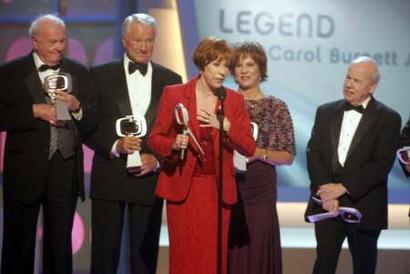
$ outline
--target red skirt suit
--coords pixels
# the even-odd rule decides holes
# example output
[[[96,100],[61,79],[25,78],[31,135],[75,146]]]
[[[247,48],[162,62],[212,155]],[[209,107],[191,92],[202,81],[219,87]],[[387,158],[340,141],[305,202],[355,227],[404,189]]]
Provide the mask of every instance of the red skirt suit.
[[[217,196],[219,141],[219,133],[217,129],[201,128],[195,114],[197,114],[195,90],[197,77],[186,84],[170,86],[166,87],[161,98],[156,121],[149,137],[149,145],[158,155],[164,159],[156,191],[157,195],[167,200],[167,214],[170,248],[170,274],[209,274],[216,273],[217,267]],[[224,206],[222,215],[223,220],[222,229],[222,261],[223,273],[226,273],[227,251],[227,238],[230,214],[230,206],[237,201],[237,196],[232,155],[234,149],[248,157],[253,155],[256,147],[251,133],[249,116],[242,96],[229,89],[226,89],[226,98],[224,102],[225,116],[232,124],[223,141],[223,198]],[[171,149],[177,134],[181,133],[181,128],[176,121],[174,112],[175,106],[181,102],[189,111],[189,126],[205,151],[205,155],[201,157],[198,149],[191,140],[183,161],[179,160],[179,152]]]

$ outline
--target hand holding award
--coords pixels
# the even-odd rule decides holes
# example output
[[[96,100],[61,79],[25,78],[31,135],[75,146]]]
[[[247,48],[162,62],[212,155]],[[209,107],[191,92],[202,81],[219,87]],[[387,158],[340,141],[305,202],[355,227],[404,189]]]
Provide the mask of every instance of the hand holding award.
[[[59,73],[57,74],[53,74],[45,77],[44,82],[44,89],[48,94],[52,102],[55,103],[56,109],[56,117],[57,121],[65,121],[72,120],[66,103],[56,98],[56,91],[59,90],[71,93],[72,89],[72,80],[70,75],[65,73]]]
[[[123,118],[117,119],[116,124],[116,131],[118,136],[121,137],[131,136],[136,137],[142,137],[146,135],[147,129],[146,121],[143,116],[133,115],[128,115]],[[128,154],[127,159],[127,165],[126,165],[128,173],[132,174],[136,174],[140,173],[142,164],[141,157],[139,151],[134,151],[134,153]]]
[[[202,154],[204,154],[204,152],[198,141],[192,131],[189,127],[188,125],[189,119],[189,115],[187,110],[183,104],[179,103],[175,108],[175,117],[178,124],[182,126],[182,134],[187,135],[189,135],[200,152]],[[182,160],[184,159],[185,149],[181,149],[180,159]]]

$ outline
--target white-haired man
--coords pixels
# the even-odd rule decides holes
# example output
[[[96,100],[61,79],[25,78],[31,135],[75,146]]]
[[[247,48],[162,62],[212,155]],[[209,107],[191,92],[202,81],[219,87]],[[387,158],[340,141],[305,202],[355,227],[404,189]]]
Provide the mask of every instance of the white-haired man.
[[[29,31],[32,41],[33,50],[29,55],[2,65],[0,69],[0,129],[7,132],[5,150],[3,190],[4,212],[4,224],[1,273],[10,274],[33,273],[34,267],[37,217],[42,206],[43,215],[43,260],[42,273],[72,273],[71,231],[78,196],[84,197],[83,174],[83,163],[80,133],[82,129],[92,128],[88,122],[88,93],[92,91],[87,69],[82,65],[64,57],[67,41],[64,22],[60,18],[47,14],[39,17],[32,22]],[[73,119],[62,123],[56,123],[56,107],[43,88],[43,84],[45,77],[59,72],[63,72],[72,75],[72,94],[56,90],[56,98],[66,103]]]
[[[98,129],[93,136],[89,139],[88,144],[95,152],[92,170],[90,196],[92,200],[92,245],[91,274],[111,273],[115,274],[118,268],[123,222],[125,209],[128,209],[130,241],[130,261],[131,273],[146,274],[155,274],[156,270],[162,209],[162,200],[155,196],[155,191],[158,175],[156,171],[158,164],[158,160],[147,146],[144,138],[129,136],[120,138],[117,134],[115,128],[115,121],[127,115],[144,115],[147,125],[147,137],[155,118],[160,97],[165,86],[181,82],[181,77],[174,72],[151,61],[156,35],[156,22],[154,18],[146,14],[133,14],[124,19],[122,31],[122,44],[126,51],[123,58],[91,69],[92,78],[99,100],[99,107],[101,115]],[[142,165],[140,171],[136,173],[130,173],[126,167],[127,155],[135,151],[140,151]]]
[[[361,219],[349,214],[320,221],[315,223],[315,232],[317,243],[317,254],[313,274],[331,274],[335,273],[343,241],[347,238],[352,257],[354,274],[371,274],[375,273],[377,259],[377,241],[382,229],[387,229],[387,179],[395,158],[395,153],[399,143],[399,135],[401,124],[401,118],[396,112],[375,99],[373,95],[379,81],[380,77],[377,63],[370,57],[359,57],[351,63],[348,69],[343,88],[344,99],[319,106],[317,110],[311,137],[307,147],[307,163],[311,186],[311,194],[321,201],[309,200],[306,216],[327,211],[337,213],[340,207],[349,207],[357,209],[362,215]]]

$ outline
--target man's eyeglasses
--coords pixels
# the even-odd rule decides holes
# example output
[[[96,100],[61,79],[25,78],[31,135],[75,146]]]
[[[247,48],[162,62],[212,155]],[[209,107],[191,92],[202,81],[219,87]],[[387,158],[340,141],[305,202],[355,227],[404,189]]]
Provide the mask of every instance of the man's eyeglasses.
[[[307,217],[309,221],[313,223],[330,218],[333,218],[339,216],[346,222],[349,223],[360,223],[361,221],[362,215],[357,209],[349,207],[339,207],[338,211],[334,212],[328,212],[310,215]],[[322,201],[316,197],[312,196],[312,200],[319,205],[322,205]]]

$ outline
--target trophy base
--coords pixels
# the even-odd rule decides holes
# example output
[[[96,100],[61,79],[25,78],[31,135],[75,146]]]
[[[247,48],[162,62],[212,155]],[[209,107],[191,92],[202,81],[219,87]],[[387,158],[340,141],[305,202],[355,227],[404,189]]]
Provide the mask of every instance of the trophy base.
[[[140,153],[137,151],[136,151],[133,153],[128,155],[127,158],[127,163],[126,167],[128,174],[134,175],[138,175],[141,171],[142,162],[140,157]]]
[[[131,175],[137,175],[141,172],[141,168],[140,166],[137,166],[133,167],[127,167],[127,173]]]

